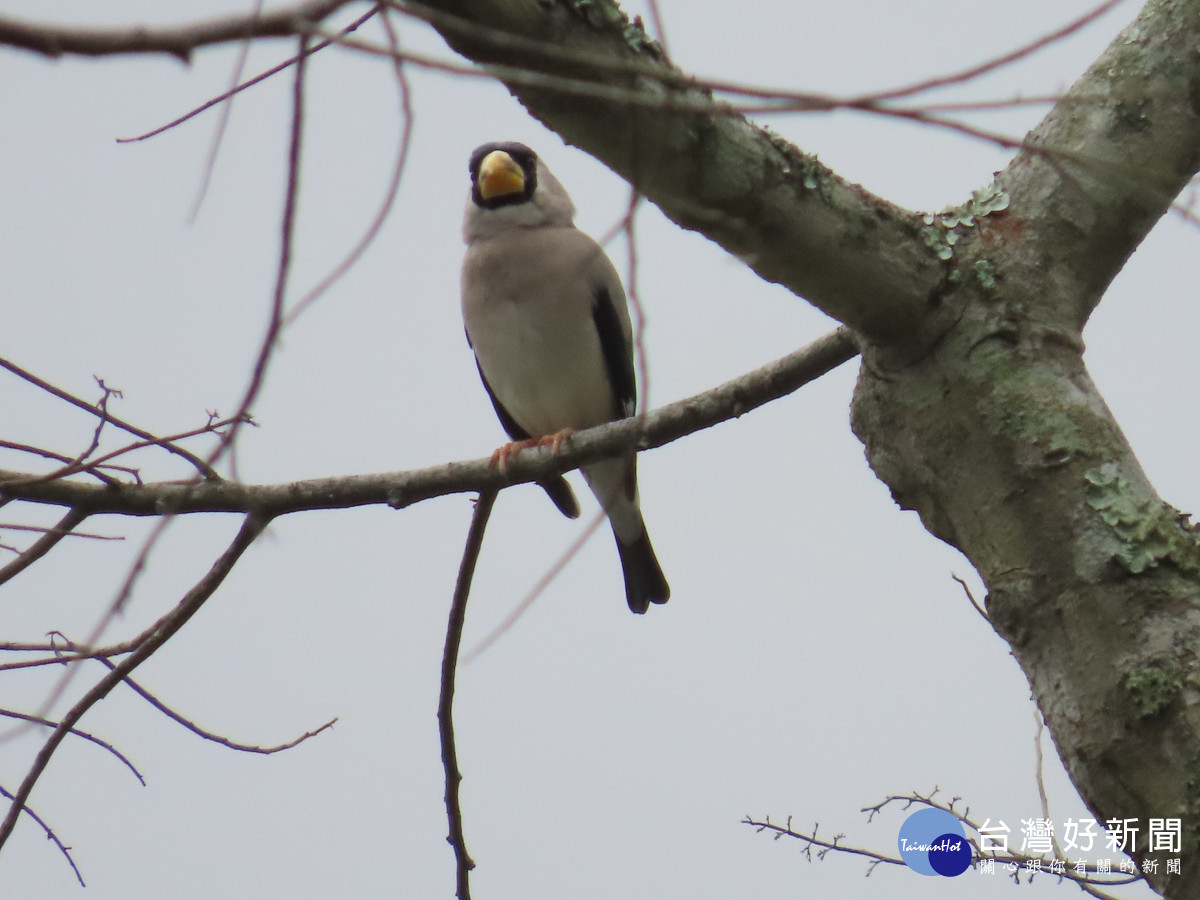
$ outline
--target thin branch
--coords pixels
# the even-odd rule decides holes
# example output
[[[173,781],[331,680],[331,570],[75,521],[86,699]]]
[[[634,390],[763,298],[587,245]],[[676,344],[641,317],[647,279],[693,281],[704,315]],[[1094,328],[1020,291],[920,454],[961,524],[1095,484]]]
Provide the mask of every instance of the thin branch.
[[[106,696],[127,676],[182,628],[221,584],[245,551],[264,530],[269,520],[255,515],[248,515],[231,543],[209,570],[184,596],[176,607],[143,633],[134,652],[94,686],[70,708],[41,748],[12,800],[8,813],[0,824],[0,848],[7,842],[34,787],[56,750],[86,712]]]
[[[45,533],[17,557],[0,569],[0,585],[5,583],[43,557],[65,537],[88,518],[88,513],[71,508],[53,528],[48,529]]]
[[[443,464],[405,472],[307,480],[273,485],[246,485],[230,482],[178,484],[165,482],[108,488],[68,480],[8,490],[6,483],[26,476],[0,470],[0,494],[33,502],[76,507],[89,512],[147,516],[204,512],[254,512],[272,517],[303,511],[380,504],[401,508],[437,496],[533,481],[623,452],[633,446],[647,450],[739,416],[796,390],[858,355],[856,339],[843,327],[784,357],[708,391],[668,405],[647,414],[644,421],[628,419],[576,433],[554,454],[547,448],[525,451],[512,458],[502,474],[487,458]]]
[[[146,140],[173,129],[241,92],[260,83],[292,66],[297,61],[298,55],[292,57],[229,90],[165,124],[142,134],[126,138],[117,138],[117,143],[132,143]],[[379,8],[373,8],[340,31],[340,35],[352,33],[376,14]],[[333,41],[323,40],[305,52],[309,56],[332,45]]]
[[[360,239],[341,262],[297,303],[284,319],[284,325],[290,325],[313,303],[348,272],[375,241],[394,206],[411,147],[414,122],[411,86],[406,73],[397,33],[390,19],[387,7],[382,2],[371,14],[382,10],[380,19],[388,39],[388,44],[394,53],[392,62],[398,87],[402,127],[395,162],[382,204]],[[351,29],[345,29],[339,34],[347,34]]]
[[[64,466],[45,474],[31,477],[26,483],[46,482],[62,479],[81,472],[91,472],[107,484],[115,486],[121,483],[111,476],[101,473],[101,469],[130,474],[140,482],[139,470],[129,467],[113,465],[111,461],[139,450],[157,446],[164,447],[175,445],[182,440],[207,434],[222,435],[221,429],[231,426],[238,420],[231,419],[220,420],[210,412],[208,422],[203,426],[161,438],[136,441],[92,459],[93,454],[97,448],[99,434],[86,452],[73,458],[63,458]],[[243,424],[255,424],[247,418]],[[6,483],[7,488],[13,483]]]
[[[74,872],[81,887],[86,887],[86,884],[77,865],[71,855],[70,848],[66,846],[44,820],[32,809],[26,806],[23,811],[41,827],[47,838],[55,844],[66,859]],[[0,796],[14,801],[14,795],[0,785]]]
[[[70,727],[67,731],[74,736],[81,738],[106,750],[118,759],[127,767],[144,787],[146,783],[145,779],[129,759],[111,744],[86,731]],[[34,716],[10,710],[0,709],[0,716],[19,720],[52,728],[58,728],[60,723],[41,717]]]
[[[188,451],[172,444],[97,408],[98,407],[47,382],[28,371],[1,357],[0,366],[18,377],[64,401],[91,414],[105,418],[110,423],[131,434],[161,446],[166,450],[188,461],[208,480],[221,480],[210,465]]]
[[[58,655],[16,662],[0,664],[0,672],[21,669],[68,665],[85,659],[100,658],[106,655],[97,651],[96,653],[66,656]],[[8,647],[0,647],[5,650],[32,652],[35,645],[23,645],[15,644]],[[0,733],[0,743],[11,739],[16,736],[13,732]],[[62,692],[56,692],[50,703],[42,703],[43,711],[53,705],[53,700]]]
[[[63,477],[67,466],[72,463],[72,457],[42,448],[18,442],[0,440],[0,449],[7,449],[36,456],[63,464],[61,468],[48,476],[30,476],[30,481],[43,481]],[[120,472],[138,479],[140,474],[134,468],[122,466],[98,466],[94,463],[75,470],[88,472],[104,483],[116,486],[120,484],[119,479],[100,469],[110,469],[114,472]]]
[[[513,89],[526,88],[663,112],[690,113],[729,117],[842,110],[890,118],[940,129],[1009,150],[1021,151],[1053,161],[1071,161],[1113,178],[1144,179],[1144,168],[1097,159],[1062,148],[983,128],[958,119],[937,114],[937,106],[896,107],[862,98],[843,98],[693,79],[673,69],[620,59],[589,57],[579,64],[604,69],[635,68],[666,86],[677,86],[675,91],[646,90],[641,82],[633,87],[538,70],[521,65],[463,65],[440,58],[406,52],[400,58],[416,66],[460,76],[499,80]],[[314,26],[310,33],[339,43],[352,50],[385,57],[394,56],[392,51],[362,40],[338,38]],[[769,103],[737,104],[713,97],[712,92],[764,97]],[[823,311],[863,330],[867,323],[818,304]],[[501,44],[526,42],[534,46],[547,46],[533,40],[502,33]],[[539,51],[552,58],[562,54],[580,56],[553,44],[550,49]],[[788,282],[752,266],[764,278],[795,288]],[[676,217],[660,196],[653,199],[671,219]],[[1075,106],[1092,101],[1079,97],[1062,98]],[[1181,210],[1184,216],[1200,225],[1200,220]],[[708,235],[727,249],[733,249],[716,237]],[[635,181],[634,174],[617,172]],[[873,316],[883,307],[873,307]]]
[[[463,657],[463,662],[469,664],[478,658],[513,626],[518,621],[596,532],[607,517],[601,508],[591,520],[585,528],[541,577],[510,613]]]
[[[126,677],[123,682],[158,711],[200,737],[237,751],[267,755],[290,749],[334,726],[338,720],[336,717],[316,729],[308,731],[296,738],[283,744],[267,747],[239,743],[202,728],[173,710],[131,678]],[[97,659],[111,671],[116,669],[117,665],[105,658]]]
[[[103,379],[93,376],[102,392],[100,400],[95,404],[99,417],[93,431],[91,439],[87,447],[65,465],[66,470],[77,470],[81,463],[90,457],[98,449],[105,426],[109,420],[108,403],[112,397],[122,398],[122,392],[110,388],[105,383]],[[46,478],[57,477],[52,474]]]
[[[759,832],[768,831],[774,833],[776,838],[787,836],[803,840],[810,846],[820,847],[827,851],[831,850],[848,854],[862,856],[873,860],[875,864],[905,865],[904,860],[873,851],[840,844],[841,835],[836,835],[833,839],[828,841],[817,837],[818,826],[814,825],[811,834],[794,831],[791,825],[791,817],[789,816],[785,825],[780,825],[771,822],[769,816],[760,821],[748,815],[741,822],[753,827]]]
[[[1064,872],[1051,872],[1046,869],[1039,869],[1036,873],[1069,880],[1091,895],[1106,900],[1119,900],[1100,890],[1101,887],[1118,887],[1145,880],[1142,874],[1123,875],[1101,879],[1098,867],[1087,868],[1082,874],[1069,864],[1069,860],[1061,857],[1032,856],[1014,851],[985,853],[975,839],[967,837],[975,852],[975,861],[992,860],[1029,869],[1034,865],[1043,866],[1056,862],[1064,864]],[[931,793],[924,796],[916,792],[906,796],[891,795],[876,805],[862,809],[869,814],[868,823],[886,807],[894,803],[902,803],[905,811],[915,804],[942,810],[953,815],[965,826],[979,835],[983,834],[979,824],[971,818],[969,808],[964,812],[959,812],[955,807],[958,797],[946,804],[934,799],[939,790],[936,786]]]
[[[233,73],[230,79],[232,86],[226,93],[229,99],[223,105],[209,147],[202,170],[201,179],[188,219],[188,224],[194,224],[208,190],[215,167],[218,154],[232,114],[234,89],[241,80],[248,58],[252,42],[251,38],[247,37],[240,42]],[[253,0],[252,17],[255,22],[261,17],[263,0]]]
[[[666,35],[665,24],[657,0],[648,0],[648,10],[651,26],[651,31],[656,42],[662,47],[664,54],[670,57],[669,47]]]
[[[210,413],[209,420],[205,425],[174,434],[161,439],[137,441],[102,455],[91,461],[85,466],[78,466],[78,471],[92,470],[112,460],[139,450],[155,446],[164,446],[169,443],[173,444],[183,440],[208,434],[221,434],[221,430],[232,426],[240,421],[244,424],[253,424],[249,419],[239,420],[235,418],[221,419]],[[72,474],[72,471],[65,471],[63,475]]]
[[[68,536],[83,539],[106,541],[125,541],[124,536],[116,535],[106,535],[95,533],[73,531],[69,532],[62,532],[58,526],[39,526],[4,522],[0,522],[0,531],[10,530],[62,537]]]
[[[643,196],[631,185],[627,208],[620,227],[624,231],[627,254],[627,266],[626,285],[629,303],[632,310],[633,342],[637,370],[638,398],[638,417],[644,421],[646,411],[649,407],[651,395],[645,336],[647,317],[640,297],[639,278],[639,259],[635,229],[636,218]]]
[[[1044,780],[1044,757],[1042,740],[1045,722],[1039,710],[1034,706],[1034,716],[1036,725],[1034,738],[1035,750],[1035,782],[1037,787],[1043,819],[1048,822],[1051,820],[1050,808]],[[1065,859],[1066,855],[1062,850],[1056,833],[1051,828],[1050,837],[1054,859]]]
[[[243,421],[249,420],[250,410],[256,400],[264,382],[268,366],[283,326],[283,314],[294,240],[304,121],[304,91],[306,68],[306,50],[309,38],[306,34],[300,38],[300,49],[296,61],[292,98],[292,114],[287,164],[288,173],[282,220],[278,263],[268,327],[261,342],[250,380],[234,418],[234,422],[209,460],[214,463],[232,447]]]
[[[1121,886],[1145,880],[1142,875],[1122,875],[1102,879],[1096,867],[1080,872],[1061,856],[1030,856],[1016,851],[982,852],[979,841],[967,835],[966,839],[972,850],[972,865],[988,862],[995,862],[1014,867],[1013,877],[1019,884],[1019,874],[1023,867],[1031,880],[1035,873],[1073,882],[1088,894],[1103,900],[1118,900],[1100,888]],[[843,844],[844,834],[837,834],[831,840],[819,837],[817,824],[808,832],[794,830],[791,815],[783,825],[772,822],[769,816],[759,820],[747,815],[741,822],[761,831],[771,832],[774,838],[791,837],[804,842],[804,851],[811,862],[813,847],[820,848],[816,856],[822,861],[830,851],[860,856],[871,860],[866,874],[870,875],[879,864],[906,865],[902,858]],[[864,808],[869,823],[889,805],[899,803],[905,811],[915,805],[938,809],[948,813],[977,834],[982,835],[979,825],[970,818],[970,809],[960,812],[955,806],[961,798],[955,797],[947,803],[933,799],[938,792],[936,786],[931,793],[924,796],[916,792],[903,796],[892,795],[873,806]],[[1048,864],[1058,864],[1058,869],[1042,868]]]
[[[969,601],[977,613],[990,625],[994,625],[983,606],[974,596],[966,581],[956,574],[951,572],[951,578],[960,585]]]
[[[8,16],[0,17],[0,44],[24,49],[53,58],[69,55],[98,56],[132,54],[168,54],[188,63],[194,50],[209,45],[267,37],[291,37],[312,24],[328,17],[354,0],[310,0],[261,15],[236,15],[175,26],[76,27],[24,20]]]
[[[1018,138],[998,135],[934,113],[971,108],[970,103],[905,107],[891,106],[888,101],[946,85],[967,82],[1006,65],[1010,65],[1084,27],[1122,0],[1109,0],[1103,6],[1056,31],[978,67],[941,76],[909,87],[849,97],[695,77],[655,59],[604,56],[480,25],[472,21],[416,2],[389,0],[396,7],[439,28],[487,44],[497,50],[523,54],[528,58],[529,66],[487,65],[480,67],[459,66],[443,59],[410,55],[405,57],[414,64],[468,76],[493,77],[506,82],[664,110],[733,115],[827,112],[841,109],[917,121],[1011,148],[1022,146]],[[643,76],[684,92],[652,92],[549,72],[533,67],[537,63],[567,64],[617,75]],[[981,105],[990,109],[1033,103],[1055,103],[1061,98],[1038,98],[1032,101],[988,101]],[[771,101],[763,104],[741,104],[713,98],[713,94]],[[345,46],[369,52],[380,52],[369,46],[350,41]]]
[[[1058,29],[1014,50],[992,59],[960,71],[922,81],[908,86],[865,95],[855,102],[871,105],[884,101],[910,96],[954,84],[959,84],[974,80],[988,73],[1023,59],[1079,31],[1108,12],[1125,0],[1107,0],[1097,7]]]
[[[461,900],[470,900],[469,874],[475,865],[466,848],[459,791],[462,776],[458,766],[452,711],[458,658],[470,589],[486,526],[497,495],[496,489],[483,490],[477,499],[462,558],[450,611],[443,654],[438,712],[439,732],[445,781],[445,800],[449,829],[448,839],[454,850],[456,862],[456,896]]]

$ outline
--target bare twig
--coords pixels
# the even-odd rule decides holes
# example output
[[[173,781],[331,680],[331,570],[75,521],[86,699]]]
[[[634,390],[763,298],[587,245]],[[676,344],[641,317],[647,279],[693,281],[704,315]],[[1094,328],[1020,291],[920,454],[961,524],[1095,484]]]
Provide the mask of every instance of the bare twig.
[[[245,485],[229,482],[209,483],[125,485],[117,489],[69,481],[61,481],[10,490],[13,498],[55,505],[74,506],[86,511],[143,516],[205,512],[255,512],[272,517],[302,511],[380,504],[401,508],[437,496],[533,481],[623,452],[633,445],[643,450],[657,447],[741,415],[792,392],[858,355],[856,339],[843,327],[782,358],[710,390],[648,413],[644,421],[628,419],[576,433],[554,455],[548,449],[524,451],[513,458],[502,474],[485,458],[396,473],[317,479],[273,485]],[[24,475],[0,471],[0,483]]]
[[[183,627],[225,579],[245,551],[263,531],[269,520],[255,515],[245,517],[241,528],[230,545],[201,579],[185,595],[173,610],[159,620],[138,638],[136,650],[96,684],[70,708],[41,748],[12,800],[8,813],[0,824],[0,848],[7,841],[34,787],[58,747],[88,710],[105,697],[127,676]]]
[[[88,539],[104,541],[121,541],[125,540],[124,536],[116,535],[107,535],[77,531],[65,532],[58,526],[41,526],[4,522],[0,522],[0,531],[11,530],[63,537],[68,536],[83,539]]]
[[[549,568],[509,614],[463,657],[463,663],[470,663],[477,659],[518,621],[596,532],[607,516],[601,509],[591,520],[585,528]]]
[[[129,433],[161,446],[166,450],[188,461],[208,480],[219,480],[217,473],[206,463],[188,451],[156,437],[152,434],[98,409],[96,405],[81,399],[47,382],[28,371],[5,359],[0,358],[0,366],[18,377],[64,401],[91,414],[104,417],[108,422]]]
[[[656,42],[662,47],[664,54],[670,55],[668,42],[666,36],[665,23],[658,4],[657,0],[648,0],[648,10],[651,26],[651,31]]]
[[[267,369],[283,327],[283,313],[291,263],[298,197],[304,117],[304,96],[308,35],[300,37],[300,47],[296,62],[292,99],[292,115],[287,164],[288,173],[283,213],[280,227],[281,233],[277,271],[268,326],[261,342],[250,380],[228,431],[223,435],[217,448],[210,457],[210,462],[214,463],[232,448],[241,424],[249,418],[250,410],[257,398],[265,379]]]
[[[165,437],[136,441],[97,457],[91,458],[96,448],[96,442],[84,453],[73,458],[63,458],[64,466],[43,475],[31,476],[24,484],[53,481],[83,472],[92,473],[107,484],[115,486],[120,483],[112,476],[102,473],[101,469],[130,474],[140,482],[140,475],[137,469],[114,465],[111,461],[139,450],[157,446],[164,447],[177,445],[179,441],[207,434],[222,434],[221,430],[236,423],[233,419],[219,419],[211,413],[208,422],[203,426]],[[0,483],[3,488],[11,487],[15,482]],[[247,416],[243,424],[254,424]]]
[[[634,355],[637,368],[638,400],[638,417],[643,420],[650,405],[650,386],[645,339],[646,317],[645,308],[641,301],[639,283],[639,258],[635,230],[636,216],[644,196],[631,186],[626,211],[620,227],[624,231],[627,255],[626,289],[632,313]]]
[[[176,712],[131,678],[125,677],[124,683],[157,710],[203,739],[208,740],[237,751],[268,755],[290,749],[334,726],[338,720],[336,717],[317,728],[306,732],[298,737],[283,744],[266,747],[239,743],[202,728]],[[115,670],[118,666],[107,659],[98,657],[98,661],[111,670]]]
[[[393,208],[407,162],[411,145],[414,121],[411,86],[405,71],[397,33],[385,5],[381,3],[371,14],[381,10],[380,19],[388,39],[388,45],[394,51],[393,64],[396,81],[398,86],[402,126],[397,153],[390,179],[384,193],[384,200],[360,239],[341,262],[313,288],[295,304],[284,320],[284,326],[289,325],[351,269],[376,239]],[[341,34],[349,33],[350,29],[345,29]]]
[[[0,440],[0,448],[17,451],[61,463],[62,467],[49,475],[31,476],[26,481],[46,481],[63,476],[67,466],[71,464],[73,458],[63,454],[19,442]],[[92,474],[101,482],[115,486],[120,483],[116,476],[101,470],[108,469],[114,472],[120,472],[139,480],[140,474],[135,468],[121,466],[98,466],[93,464],[77,469]]]
[[[286,60],[227,91],[169,122],[150,131],[127,138],[118,138],[116,143],[131,143],[147,140],[174,128],[243,91],[262,82],[292,66],[297,60],[299,56],[292,56]],[[378,8],[373,8],[340,31],[339,34],[350,34],[378,13]],[[306,51],[309,56],[332,45],[333,41],[323,40]]]
[[[288,145],[288,183],[283,199],[283,219],[280,225],[280,257],[277,265],[274,291],[271,296],[271,312],[246,390],[233,417],[235,423],[221,438],[221,442],[209,458],[212,463],[232,449],[242,421],[247,419],[266,378],[266,371],[283,327],[283,305],[287,295],[288,277],[292,268],[292,248],[295,237],[296,204],[299,198],[300,182],[300,148],[304,135],[304,97],[306,49],[308,45],[308,36],[300,37],[300,54],[296,56],[295,75],[292,84],[292,128]]]
[[[964,83],[1023,59],[1077,32],[1108,12],[1125,0],[1107,0],[1095,8],[1069,23],[1014,50],[966,69],[922,81],[908,86],[865,95],[851,104],[863,103],[869,105],[926,92],[945,86]]]
[[[55,58],[67,55],[99,56],[133,54],[168,54],[186,63],[196,49],[209,45],[267,37],[291,37],[313,23],[323,20],[354,0],[308,0],[261,15],[235,15],[177,26],[154,27],[138,26],[121,26],[109,28],[62,26],[55,24],[22,20],[8,16],[0,17],[0,45],[12,46]]]
[[[44,535],[38,539],[17,557],[0,569],[0,586],[43,557],[87,518],[88,514],[75,509],[70,509],[53,528],[47,529]]]
[[[70,727],[67,731],[74,736],[81,738],[106,750],[118,759],[127,767],[143,786],[146,784],[145,779],[129,759],[111,744],[86,731]],[[0,716],[11,718],[56,729],[60,724],[42,717],[38,717],[10,710],[0,709]]]
[[[458,658],[471,584],[487,523],[497,495],[496,489],[480,491],[469,529],[449,615],[441,672],[441,684],[438,708],[439,731],[445,780],[445,802],[449,827],[448,839],[454,850],[457,870],[456,881],[456,896],[461,900],[470,900],[469,874],[475,865],[466,848],[459,791],[462,776],[458,766],[452,711]]]
[[[542,88],[580,96],[667,110],[731,115],[825,112],[841,109],[910,120],[955,131],[1008,148],[1022,146],[1019,138],[995,134],[936,114],[939,106],[922,104],[897,108],[890,101],[947,85],[965,83],[1004,66],[1012,64],[1086,26],[1122,0],[1109,0],[1096,10],[1024,46],[976,67],[938,77],[908,87],[848,97],[694,77],[669,66],[664,60],[618,56],[604,56],[479,25],[472,21],[410,0],[390,0],[397,7],[440,28],[490,45],[498,50],[526,54],[529,66],[489,65],[479,68],[459,66],[442,59],[412,55],[405,57],[416,65],[477,77],[493,77],[509,83]],[[653,92],[543,71],[537,66],[552,63],[574,65],[586,70],[653,78],[676,92]],[[760,99],[767,103],[749,104],[716,99],[711,95]],[[988,109],[1023,104],[1022,100],[985,102]],[[349,41],[346,45],[369,53],[379,50]],[[949,104],[946,110],[971,108],[971,104]],[[1035,102],[1057,102],[1056,98]]]
[[[848,854],[861,856],[871,859],[877,864],[883,863],[904,866],[904,860],[873,851],[840,844],[841,835],[837,835],[828,841],[817,836],[818,826],[814,825],[811,833],[798,832],[792,829],[790,815],[784,825],[772,823],[769,816],[759,821],[748,815],[741,822],[753,827],[759,832],[768,831],[773,833],[776,838],[787,836],[803,840],[810,846],[820,847],[827,851],[831,850]],[[818,858],[825,857],[823,852]]]
[[[66,846],[44,820],[31,808],[25,806],[23,810],[27,815],[41,827],[47,838],[55,844],[66,859],[74,872],[80,886],[86,887],[86,884],[77,865],[71,855],[70,848]],[[0,785],[0,795],[11,800],[15,800],[14,795]]]
[[[223,105],[211,140],[202,171],[200,184],[188,217],[189,224],[194,223],[207,193],[221,145],[232,113],[234,90],[241,80],[249,55],[252,39],[248,37],[240,42],[238,53],[231,79],[231,87],[226,93],[228,99]],[[261,18],[263,0],[253,0],[251,15],[253,22]]]
[[[979,841],[968,835],[967,842],[972,848],[972,866],[991,861],[1014,867],[1014,877],[1019,883],[1019,874],[1023,867],[1030,877],[1036,873],[1070,881],[1098,900],[1119,900],[1101,889],[1107,887],[1118,887],[1146,880],[1139,874],[1104,878],[1094,866],[1083,872],[1078,871],[1059,854],[1052,857],[1033,856],[1013,851],[984,853],[981,849]],[[867,875],[879,864],[905,865],[903,859],[883,853],[843,844],[844,835],[838,834],[831,839],[819,838],[817,825],[807,832],[793,829],[791,815],[782,826],[769,818],[757,819],[747,815],[742,822],[759,830],[771,832],[775,839],[790,837],[802,841],[811,861],[813,846],[820,848],[817,857],[823,860],[829,851],[861,856],[871,860]],[[982,834],[979,825],[971,819],[969,808],[962,812],[955,807],[960,797],[944,802],[934,799],[939,790],[935,787],[929,794],[890,795],[874,806],[864,808],[870,822],[889,805],[900,804],[904,811],[915,805],[938,809],[948,813],[977,834]],[[1052,871],[1047,867],[1052,863],[1061,863],[1061,871]]]
[[[990,625],[992,624],[991,620],[983,606],[975,597],[964,579],[954,573],[951,573],[951,578],[960,585],[969,601],[978,614]]]

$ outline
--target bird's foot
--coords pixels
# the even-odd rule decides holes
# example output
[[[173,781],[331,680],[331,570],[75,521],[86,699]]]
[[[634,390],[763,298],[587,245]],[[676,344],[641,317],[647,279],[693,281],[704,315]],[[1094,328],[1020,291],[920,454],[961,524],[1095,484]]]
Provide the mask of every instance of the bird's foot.
[[[561,449],[563,442],[570,438],[574,433],[573,429],[565,428],[554,434],[543,437],[537,442],[539,446],[549,446],[553,455],[558,455]]]
[[[508,461],[523,450],[539,446],[539,439],[526,439],[505,444],[496,449],[490,457],[490,465],[504,474],[507,470]]]
[[[490,465],[499,469],[502,474],[506,473],[509,460],[523,450],[538,447],[550,446],[552,454],[556,455],[560,452],[562,443],[574,433],[572,429],[563,429],[556,433],[539,438],[531,438],[508,443],[496,449],[491,456]]]

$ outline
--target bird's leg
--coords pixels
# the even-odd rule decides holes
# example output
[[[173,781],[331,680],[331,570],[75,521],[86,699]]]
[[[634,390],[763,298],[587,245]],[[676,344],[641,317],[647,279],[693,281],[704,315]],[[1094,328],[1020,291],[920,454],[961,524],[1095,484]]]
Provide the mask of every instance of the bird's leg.
[[[490,465],[499,469],[502,474],[506,472],[509,460],[525,449],[547,446],[551,448],[551,454],[556,455],[560,452],[562,443],[574,433],[572,429],[567,428],[553,434],[537,438],[531,438],[508,443],[496,449],[491,456]]]
[[[573,435],[574,430],[569,428],[565,428],[554,434],[542,437],[537,443],[538,446],[549,446],[553,455],[558,455],[561,449],[562,443]]]
[[[517,454],[522,450],[539,446],[539,439],[530,438],[505,444],[496,449],[490,457],[490,465],[498,469],[502,474],[506,473],[509,459]]]

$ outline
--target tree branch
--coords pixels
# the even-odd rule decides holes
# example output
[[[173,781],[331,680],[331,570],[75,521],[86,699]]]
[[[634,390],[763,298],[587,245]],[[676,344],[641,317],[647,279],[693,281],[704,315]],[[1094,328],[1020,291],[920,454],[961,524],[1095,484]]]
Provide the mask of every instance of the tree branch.
[[[791,354],[709,391],[668,405],[646,415],[579,432],[564,443],[557,457],[547,449],[521,452],[502,473],[485,458],[395,473],[326,478],[271,485],[248,485],[227,481],[210,482],[125,484],[115,487],[66,480],[29,484],[25,474],[0,470],[0,497],[76,508],[79,512],[147,516],[207,512],[255,513],[271,517],[304,511],[381,504],[403,507],[438,496],[529,482],[606,457],[636,444],[641,449],[655,448],[747,412],[790,393],[857,355],[857,345],[848,330],[840,329]]]
[[[88,710],[105,697],[129,674],[183,627],[222,583],[245,551],[268,525],[270,519],[248,514],[234,539],[205,575],[187,592],[176,607],[143,634],[136,649],[95,685],[69,709],[40,750],[12,800],[8,813],[0,824],[0,848],[7,841],[36,783],[58,747]]]
[[[209,465],[190,452],[167,439],[159,438],[148,432],[116,417],[107,411],[51,384],[8,360],[0,358],[0,367],[42,390],[123,430],[152,444],[156,444],[191,463],[205,478],[216,480],[220,477]]]
[[[659,48],[609,0],[601,0],[579,8],[504,0],[436,0],[422,4],[442,15],[429,18],[453,49],[471,59],[636,91],[651,98],[677,97],[696,100],[708,110],[645,108],[626,102],[561,93],[552,85],[505,83],[535,117],[612,168],[683,228],[699,231],[737,256],[767,281],[780,283],[871,340],[924,343],[945,326],[935,302],[944,271],[941,263],[920,240],[921,218],[847,182],[782,139],[712,104],[711,94],[686,83]],[[536,41],[565,52],[538,54],[518,46],[513,37]],[[446,15],[462,20],[468,27],[454,26]]]
[[[118,26],[109,28],[61,26],[56,24],[23,20],[13,17],[0,17],[0,44],[27,50],[53,58],[69,55],[98,56],[140,54],[166,54],[188,63],[194,50],[209,45],[262,37],[288,37],[304,33],[313,25],[355,0],[309,0],[292,6],[258,15],[230,16],[176,26]]]
[[[458,766],[452,710],[458,659],[470,590],[487,523],[497,495],[495,488],[480,492],[468,533],[449,615],[442,662],[438,710],[439,732],[445,780],[445,802],[450,833],[448,839],[454,849],[457,870],[455,895],[461,900],[470,900],[469,874],[475,865],[466,847],[459,791],[462,776]]]
[[[16,558],[0,569],[0,585],[10,580],[45,555],[65,537],[86,520],[88,514],[75,509],[70,509],[56,525],[48,530]]]
[[[1012,199],[1001,228],[984,230],[982,251],[1006,254],[1004,277],[1012,288],[1020,288],[1038,318],[1078,333],[1117,272],[1200,167],[1200,62],[1194,49],[1200,45],[1200,4],[1192,0],[1175,4],[1149,2],[1136,21],[1126,28],[1026,138],[1025,147],[997,179]]]
[[[26,806],[23,811],[35,821],[45,834],[48,840],[52,841],[69,863],[81,887],[87,886],[78,867],[70,853],[71,848],[65,845],[49,825],[32,809]],[[14,795],[0,785],[0,796],[12,800]]]

